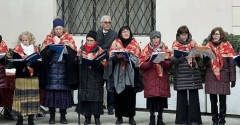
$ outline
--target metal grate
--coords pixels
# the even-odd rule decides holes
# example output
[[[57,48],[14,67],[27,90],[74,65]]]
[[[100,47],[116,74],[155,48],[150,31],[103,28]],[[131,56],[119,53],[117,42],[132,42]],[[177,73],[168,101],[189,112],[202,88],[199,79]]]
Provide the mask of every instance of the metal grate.
[[[90,29],[97,30],[100,26],[100,20],[101,16],[106,15],[110,15],[112,18],[112,28],[117,31],[124,25],[129,25],[134,34],[139,35],[148,35],[151,31],[155,29],[156,0],[57,0],[57,7],[58,5],[57,15],[62,17],[64,20],[66,28],[70,33],[75,34],[86,34]]]

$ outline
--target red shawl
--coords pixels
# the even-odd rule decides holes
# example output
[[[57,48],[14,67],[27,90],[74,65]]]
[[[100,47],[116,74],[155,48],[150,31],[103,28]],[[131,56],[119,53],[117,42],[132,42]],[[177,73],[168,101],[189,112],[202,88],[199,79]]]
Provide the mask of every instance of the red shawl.
[[[0,44],[0,52],[8,52],[8,48],[5,42],[2,40]]]
[[[168,48],[162,41],[159,45],[153,47],[152,48],[150,44],[146,45],[142,51],[141,53],[140,60],[140,65],[144,62],[148,60],[151,57],[152,53],[156,51],[156,49],[160,48],[161,49],[160,52],[165,52],[167,53],[165,59],[170,59],[172,55],[171,51]],[[163,75],[163,67],[159,64],[154,64],[156,67],[156,71],[159,77],[162,77]]]
[[[220,76],[220,70],[222,69],[223,65],[223,61],[222,57],[232,57],[236,55],[230,43],[228,42],[222,42],[216,47],[214,47],[213,42],[209,42],[206,46],[210,48],[214,54],[215,56],[215,58],[211,60],[212,68],[212,70],[217,79],[219,80],[221,79]]]
[[[190,52],[192,48],[194,48],[198,46],[196,42],[192,40],[193,41],[191,41],[187,44],[185,45],[181,43],[178,41],[174,41],[172,47],[173,50],[187,51]],[[189,58],[188,61],[188,65],[189,63],[190,67],[192,67],[192,63],[195,63],[196,68],[197,66],[197,64],[195,58]]]
[[[22,45],[17,45],[13,50],[14,52],[19,54],[23,59],[27,57],[27,55],[25,55],[22,47],[20,46]],[[34,72],[33,68],[32,68],[28,66],[27,68],[29,71],[31,75],[32,76]],[[34,52],[35,52],[39,53],[38,49],[34,44]]]
[[[54,39],[55,35],[51,34],[47,35],[46,38],[43,43],[44,46],[47,46],[51,44],[64,44],[63,40],[64,42],[64,40],[68,40],[70,44],[75,48],[73,48],[76,52],[77,50],[77,46],[76,46],[74,41],[72,37],[69,33],[67,33],[63,34],[60,38],[60,42],[58,43],[56,43]]]
[[[125,49],[122,42],[119,38],[115,40],[114,40],[110,48],[109,55],[110,56],[112,56],[112,51],[115,50],[124,51],[130,53],[128,54],[132,54],[139,58],[140,58],[141,50],[140,46],[139,45],[135,39],[132,40],[126,47]],[[122,59],[122,68],[125,69],[126,67],[126,63],[124,59]]]

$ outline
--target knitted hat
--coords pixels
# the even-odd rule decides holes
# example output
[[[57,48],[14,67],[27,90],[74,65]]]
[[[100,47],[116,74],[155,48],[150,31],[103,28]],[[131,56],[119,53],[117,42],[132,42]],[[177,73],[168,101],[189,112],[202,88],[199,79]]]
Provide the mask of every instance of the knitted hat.
[[[64,21],[61,19],[55,19],[53,22],[53,26],[54,28],[58,26],[60,26],[64,27]]]
[[[97,32],[92,30],[90,31],[89,32],[86,37],[87,39],[87,37],[91,37],[95,40],[96,40]]]
[[[152,31],[150,34],[150,39],[154,39],[152,38],[157,37],[161,39],[161,33],[158,31]]]

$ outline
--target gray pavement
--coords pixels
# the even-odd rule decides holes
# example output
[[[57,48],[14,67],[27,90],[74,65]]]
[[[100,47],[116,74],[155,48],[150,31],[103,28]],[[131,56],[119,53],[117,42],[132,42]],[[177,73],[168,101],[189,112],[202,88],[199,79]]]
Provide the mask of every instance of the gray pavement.
[[[137,125],[148,125],[149,123],[149,113],[145,111],[137,111],[136,114],[135,119],[137,123]],[[101,121],[102,125],[114,125],[116,119],[114,115],[108,115],[106,109],[104,115],[101,116]],[[74,108],[70,108],[72,109],[68,109],[67,120],[68,118],[69,125],[77,125],[77,121],[78,117],[76,112],[74,112]],[[174,121],[175,119],[175,113],[164,113],[163,116],[164,121],[166,124],[167,125],[175,125]],[[45,117],[37,118],[37,120],[35,120],[35,124],[38,125],[48,125],[49,115],[47,113]],[[240,118],[227,117],[226,120],[226,125],[240,125]],[[0,120],[0,125],[12,125],[16,124],[16,120],[5,120],[5,119],[1,117]],[[209,115],[202,115],[202,117],[203,125],[212,125],[211,118]],[[61,124],[59,122],[59,113],[57,113],[56,118],[56,125],[57,125]],[[128,120],[127,118],[123,118],[124,122],[122,125],[128,125]],[[84,119],[84,118],[81,114],[81,125],[83,125]],[[27,118],[24,119],[24,124],[27,125]],[[92,116],[92,124],[90,125],[94,125],[94,119]]]

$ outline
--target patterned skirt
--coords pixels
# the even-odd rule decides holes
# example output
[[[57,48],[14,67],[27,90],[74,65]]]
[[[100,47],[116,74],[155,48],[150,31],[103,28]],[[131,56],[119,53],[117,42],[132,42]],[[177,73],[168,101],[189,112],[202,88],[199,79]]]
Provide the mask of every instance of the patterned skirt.
[[[13,112],[18,113],[16,114],[21,115],[23,116],[36,114],[40,112],[40,106],[39,87],[39,83],[38,78],[16,78],[14,94],[13,100],[13,104],[12,106]]]
[[[42,104],[46,107],[58,108],[62,109],[66,109],[72,106],[73,104],[73,92],[70,90],[45,90],[44,104]]]

